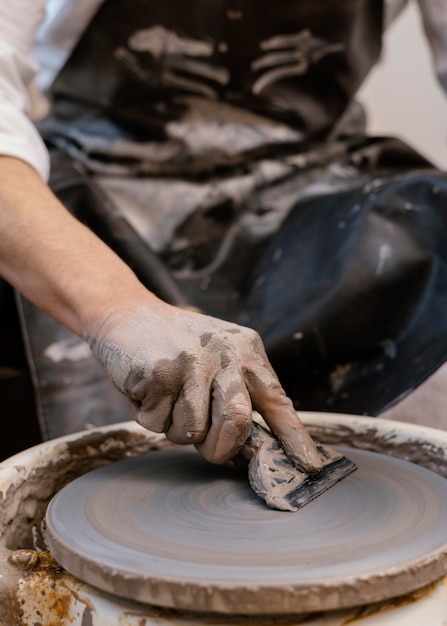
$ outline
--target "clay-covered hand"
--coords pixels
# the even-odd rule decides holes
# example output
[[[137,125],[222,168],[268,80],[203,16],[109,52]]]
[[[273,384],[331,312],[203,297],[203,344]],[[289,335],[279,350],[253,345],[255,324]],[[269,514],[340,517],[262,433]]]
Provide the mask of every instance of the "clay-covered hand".
[[[88,339],[94,354],[103,365],[118,389],[129,397],[134,407],[135,418],[141,425],[155,432],[164,432],[170,441],[181,444],[194,443],[203,456],[211,462],[224,463],[237,454],[249,435],[252,418],[252,408],[257,410],[281,441],[289,457],[303,469],[310,472],[320,469],[321,462],[313,441],[298,418],[290,400],[285,394],[269,363],[260,336],[253,330],[194,312],[184,311],[163,303],[156,306],[139,306],[126,311],[113,312],[96,324],[93,334]]]

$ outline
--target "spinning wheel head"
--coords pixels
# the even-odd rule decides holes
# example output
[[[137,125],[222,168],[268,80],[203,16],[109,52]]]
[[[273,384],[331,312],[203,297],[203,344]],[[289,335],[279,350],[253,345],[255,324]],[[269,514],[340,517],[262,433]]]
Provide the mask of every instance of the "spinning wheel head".
[[[296,513],[271,510],[251,491],[245,476],[228,466],[213,466],[203,461],[192,448],[174,448],[120,461],[81,476],[56,494],[47,511],[48,542],[55,558],[71,573],[103,590],[147,603],[187,610],[242,614],[273,614],[328,610],[381,600],[411,591],[438,578],[447,571],[447,481],[433,472],[407,462],[371,452],[340,448],[358,466],[358,470]]]

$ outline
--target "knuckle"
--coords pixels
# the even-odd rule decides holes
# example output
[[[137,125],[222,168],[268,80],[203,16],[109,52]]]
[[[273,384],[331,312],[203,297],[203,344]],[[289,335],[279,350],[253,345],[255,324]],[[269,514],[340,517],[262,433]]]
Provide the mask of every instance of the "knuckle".
[[[248,329],[248,336],[253,346],[256,350],[264,350],[263,342],[261,337],[259,333],[253,329]]]
[[[244,426],[248,421],[250,424],[252,417],[252,411],[250,399],[241,391],[237,391],[232,397],[230,396],[224,404],[222,412],[222,418],[227,424],[228,422]]]
[[[222,431],[222,436],[228,441],[233,441],[235,444],[242,443],[248,435],[251,425],[252,420],[251,416],[245,415],[240,412],[228,411],[223,415],[224,423]]]
[[[286,402],[288,399],[282,386],[278,379],[276,377],[271,380],[269,385],[267,387],[267,392],[278,399],[278,402]]]
[[[251,421],[251,410],[248,414],[248,407],[245,405],[233,405],[227,407],[224,411],[222,415],[223,419],[226,423],[231,423],[242,426]]]
[[[247,327],[245,327],[243,333],[245,340],[249,342],[252,346],[257,347],[260,345],[262,346],[262,340],[258,332],[255,330],[251,328]]]
[[[145,428],[158,433],[167,432],[171,422],[172,410],[172,398],[166,397],[149,407],[145,402],[140,409],[136,408],[134,416],[137,422]]]
[[[291,406],[291,401],[286,395],[283,389],[280,384],[274,384],[267,386],[263,389],[263,393],[265,401],[271,406],[271,410],[273,410],[277,413],[280,413],[286,410],[289,410]]]

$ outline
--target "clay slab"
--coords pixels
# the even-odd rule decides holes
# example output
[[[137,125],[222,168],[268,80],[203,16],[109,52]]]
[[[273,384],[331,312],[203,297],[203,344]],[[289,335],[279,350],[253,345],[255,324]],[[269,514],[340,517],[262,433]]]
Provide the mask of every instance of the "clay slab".
[[[341,451],[358,465],[357,471],[298,512],[292,513],[271,510],[250,490],[245,476],[229,467],[213,466],[203,461],[192,448],[163,450],[115,463],[81,476],[56,494],[47,511],[48,542],[53,555],[71,573],[103,590],[131,599],[177,609],[247,614],[275,614],[336,609],[382,600],[411,591],[438,578],[447,571],[447,482],[439,475],[407,462],[379,454],[339,447]]]

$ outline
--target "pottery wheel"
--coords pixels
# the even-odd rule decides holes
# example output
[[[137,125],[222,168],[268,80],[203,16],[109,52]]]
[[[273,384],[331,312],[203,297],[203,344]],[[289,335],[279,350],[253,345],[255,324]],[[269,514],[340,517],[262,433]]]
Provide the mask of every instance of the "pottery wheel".
[[[202,460],[193,448],[167,449],[120,461],[81,476],[56,494],[47,511],[47,530],[50,549],[58,562],[71,573],[99,588],[131,599],[176,609],[242,614],[272,614],[310,612],[364,604],[406,593],[438,578],[447,571],[447,481],[435,473],[410,463],[376,453],[338,448],[358,465],[357,471],[296,513],[271,510],[249,488],[246,476],[229,466],[213,466]]]

